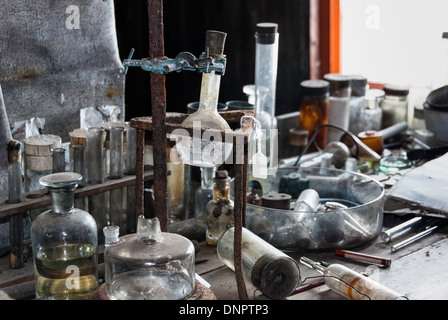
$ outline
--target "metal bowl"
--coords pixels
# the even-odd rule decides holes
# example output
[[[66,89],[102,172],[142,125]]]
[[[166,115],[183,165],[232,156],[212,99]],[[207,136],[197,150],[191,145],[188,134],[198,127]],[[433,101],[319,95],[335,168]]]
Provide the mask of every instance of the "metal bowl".
[[[380,234],[383,224],[384,188],[378,181],[365,175],[343,170],[314,168],[279,168],[275,175],[270,176],[265,180],[259,180],[263,188],[263,195],[271,192],[291,194],[292,198],[291,208],[294,208],[294,202],[303,189],[313,189],[319,193],[321,208],[315,212],[299,212],[291,210],[279,210],[251,204],[246,205],[246,227],[270,244],[283,251],[298,252],[328,251],[336,249],[347,249],[365,245]],[[320,210],[325,207],[325,211]]]

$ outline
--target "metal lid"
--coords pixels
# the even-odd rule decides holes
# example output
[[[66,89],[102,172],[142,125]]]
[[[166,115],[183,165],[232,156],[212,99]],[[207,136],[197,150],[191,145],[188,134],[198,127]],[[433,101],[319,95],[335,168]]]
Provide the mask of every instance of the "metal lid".
[[[329,91],[330,84],[328,81],[324,80],[305,80],[300,83],[300,85],[302,89],[302,93],[305,95],[324,95],[330,92]]]
[[[277,33],[278,33],[278,24],[269,22],[261,22],[263,23],[258,23],[256,26],[256,32],[255,37],[257,38],[257,42],[263,44],[272,44],[275,42]]]
[[[391,84],[387,84],[383,87],[383,91],[384,91],[386,95],[405,96],[407,96],[409,93],[409,87],[405,86],[395,85]]]
[[[324,79],[328,81],[330,84],[330,89],[339,89],[346,88],[350,87],[351,80],[349,76],[335,73],[332,73],[324,75]]]

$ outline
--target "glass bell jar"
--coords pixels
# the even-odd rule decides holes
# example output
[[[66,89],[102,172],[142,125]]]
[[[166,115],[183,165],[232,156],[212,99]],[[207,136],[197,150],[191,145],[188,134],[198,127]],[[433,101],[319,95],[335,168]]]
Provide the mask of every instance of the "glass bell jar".
[[[138,217],[137,233],[125,235],[119,238],[119,226],[107,226],[103,229],[105,237],[105,248],[104,252],[106,292],[109,299],[114,300],[181,300],[189,297],[195,291],[195,252],[194,247],[190,240],[178,234],[162,232],[160,228],[160,221],[156,218],[146,218],[142,215]]]

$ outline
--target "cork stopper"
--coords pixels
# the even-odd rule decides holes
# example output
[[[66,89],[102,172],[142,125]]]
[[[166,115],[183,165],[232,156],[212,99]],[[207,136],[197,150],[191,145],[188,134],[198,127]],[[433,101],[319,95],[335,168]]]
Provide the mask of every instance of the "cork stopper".
[[[69,133],[70,143],[72,145],[86,145],[86,134],[87,130],[83,128],[77,128],[79,129],[74,129],[73,131]]]
[[[220,170],[216,172],[215,177],[215,178],[220,180],[224,180],[228,178],[228,171],[226,170]]]
[[[60,137],[55,135],[37,135],[24,139],[24,151],[25,155],[26,167],[31,170],[39,171],[43,171],[52,170],[53,161],[52,158],[52,150],[56,148],[60,148],[62,144],[62,141]]]

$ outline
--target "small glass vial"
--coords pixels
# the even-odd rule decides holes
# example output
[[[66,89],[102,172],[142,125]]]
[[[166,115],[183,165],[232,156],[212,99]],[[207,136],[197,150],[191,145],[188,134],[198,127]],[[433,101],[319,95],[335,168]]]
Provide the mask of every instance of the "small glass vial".
[[[352,93],[351,95],[350,104],[349,131],[356,135],[360,132],[364,130],[359,126],[359,122],[361,118],[361,113],[365,108],[366,101],[365,100],[366,91],[367,83],[367,78],[363,76],[359,75],[354,75],[349,77],[351,81],[350,84]]]
[[[408,121],[408,102],[409,88],[407,87],[392,85],[389,84],[384,86],[383,90],[385,93],[384,99],[381,102],[380,106],[382,110],[382,122],[381,129],[384,129],[390,127],[395,124]]]
[[[361,111],[360,117],[358,121],[359,129],[357,133],[351,132],[357,134],[364,131],[370,130],[379,131],[381,130],[382,118],[383,113],[380,104],[385,95],[384,91],[377,89],[370,89],[366,92],[365,101],[365,107]]]
[[[387,287],[376,281],[342,265],[338,264],[331,264],[327,267],[324,266],[305,257],[301,257],[300,262],[308,267],[316,270],[320,273],[324,275],[325,284],[332,290],[350,300],[406,300],[402,295],[388,287]]]
[[[268,298],[279,300],[288,297],[301,283],[300,269],[296,261],[284,253],[268,243],[247,229],[242,227],[242,260],[244,276]],[[217,247],[217,253],[220,260],[230,269],[235,270],[234,263],[234,236],[235,232],[234,228],[230,228],[222,236],[219,240]]]
[[[161,232],[158,218],[148,219],[143,216],[138,216],[137,233],[125,235],[119,238],[119,231],[117,226],[108,226],[104,227],[105,243],[104,257],[105,261],[105,279],[107,296],[112,300],[181,300],[189,297],[195,291],[195,252],[194,247],[190,240],[178,234]]]
[[[215,175],[216,169],[215,167],[207,168],[206,166],[201,168],[201,186],[196,189],[195,193],[195,197],[194,202],[195,200],[194,211],[194,216],[198,216],[205,215],[206,211],[206,207],[208,203],[213,199],[213,176]]]
[[[215,178],[213,180],[213,199],[208,202],[206,206],[206,241],[208,245],[216,246],[221,235],[229,228],[233,227],[234,221],[234,202],[230,198],[230,184],[228,174],[228,172],[224,170],[219,170],[216,174]]]
[[[307,80],[302,82],[301,83],[302,95],[303,95],[301,104],[299,109],[300,113],[299,120],[299,127],[304,130],[308,130],[308,138],[310,138],[314,130],[320,126],[328,123],[329,111],[329,82],[324,80]],[[322,128],[315,138],[315,143],[322,149],[327,145],[327,128]]]
[[[21,145],[19,141],[15,140],[10,140],[7,146],[8,162],[8,203],[12,204],[22,202],[22,197],[23,189],[21,168],[22,166],[21,149]]]
[[[339,74],[326,74],[323,78],[330,83],[330,100],[328,124],[335,125],[347,130],[349,129],[350,115],[350,98],[351,96],[350,77]],[[336,141],[340,141],[340,137],[343,135],[342,131],[333,128],[329,128],[328,133],[328,142]]]
[[[40,179],[40,183],[49,190],[52,201],[52,209],[40,214],[31,224],[31,238],[33,251],[36,292],[36,299],[68,300],[85,299],[98,288],[97,229],[95,221],[89,213],[74,207],[74,192],[81,177],[78,173],[65,172],[47,175]]]

